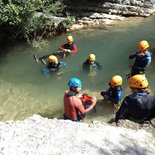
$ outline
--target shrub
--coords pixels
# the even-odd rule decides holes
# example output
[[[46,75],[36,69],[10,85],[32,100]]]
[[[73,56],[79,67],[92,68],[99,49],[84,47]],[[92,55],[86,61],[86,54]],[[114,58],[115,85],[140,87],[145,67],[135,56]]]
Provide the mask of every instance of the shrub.
[[[63,10],[65,6],[63,5],[61,1],[56,1],[50,0],[52,1],[44,0],[0,0],[0,39],[7,40],[5,41],[10,41],[25,39],[29,41],[33,39],[38,36],[44,36],[45,32],[47,33],[52,31],[55,29],[55,25],[54,20],[50,20],[45,16],[35,16],[36,12],[40,12],[45,15],[48,14],[56,16],[60,16],[62,11]],[[63,26],[67,27],[66,25]]]

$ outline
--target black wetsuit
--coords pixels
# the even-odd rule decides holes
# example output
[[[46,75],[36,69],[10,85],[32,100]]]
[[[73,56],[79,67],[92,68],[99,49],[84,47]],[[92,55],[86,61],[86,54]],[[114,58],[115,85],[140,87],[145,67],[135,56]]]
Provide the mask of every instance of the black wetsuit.
[[[132,67],[131,75],[141,74],[145,74],[145,72],[148,66],[150,65],[151,61],[151,54],[152,56],[151,52],[147,51],[146,51],[145,55],[141,57],[136,54],[138,53],[130,55],[129,58],[130,59],[131,59],[135,58],[135,62],[133,66]]]
[[[90,63],[88,59],[83,63],[83,70],[86,71],[97,71],[102,69],[102,66],[97,62],[95,60],[93,64]]]
[[[145,93],[134,93],[128,96],[124,99],[120,108],[116,114],[115,120],[116,122],[120,119],[132,119],[142,121],[148,120],[154,117],[155,117],[155,96],[148,95]]]

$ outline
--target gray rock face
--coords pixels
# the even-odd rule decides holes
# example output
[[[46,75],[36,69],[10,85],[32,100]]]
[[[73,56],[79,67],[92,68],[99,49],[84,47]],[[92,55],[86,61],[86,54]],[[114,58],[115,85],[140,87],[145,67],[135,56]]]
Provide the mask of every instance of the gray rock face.
[[[69,10],[72,12],[73,12],[78,15],[82,12],[97,12],[111,14],[127,16],[142,16],[146,17],[154,13],[155,5],[155,0],[103,0],[94,1],[92,0],[80,0],[82,1],[75,0],[73,1],[65,0],[65,3],[67,7],[67,10]]]
[[[135,130],[127,128],[111,126],[107,124],[98,122],[94,122],[90,124],[54,119],[50,119],[44,118],[38,115],[34,115],[34,116],[23,121],[14,121],[0,122],[0,154],[5,155],[74,155],[111,155],[115,154],[118,155],[126,155],[130,154],[143,155],[141,154],[150,155],[154,155],[155,149],[155,139],[152,133],[146,131],[142,129],[137,129]]]
[[[98,1],[90,0],[76,0],[72,1],[68,0],[65,0],[66,7],[66,11],[71,13],[69,14],[73,15],[77,20],[77,24],[79,24],[79,28],[81,28],[81,25],[93,25],[106,24],[110,24],[114,21],[119,21],[124,19],[123,17],[139,16],[143,17],[147,17],[151,15],[155,12],[155,0],[96,0]],[[70,29],[72,30],[73,29],[74,31],[74,27]],[[76,25],[76,26],[75,30],[78,26]]]

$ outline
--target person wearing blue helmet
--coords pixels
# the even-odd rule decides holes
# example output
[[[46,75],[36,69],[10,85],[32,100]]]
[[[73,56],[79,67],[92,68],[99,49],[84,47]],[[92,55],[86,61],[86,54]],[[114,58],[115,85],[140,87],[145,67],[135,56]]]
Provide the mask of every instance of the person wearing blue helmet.
[[[64,100],[64,119],[68,119],[74,121],[80,121],[83,117],[84,119],[85,114],[91,110],[92,110],[96,103],[96,99],[94,97],[90,98],[89,102],[86,103],[89,103],[89,106],[85,107],[83,103],[80,98],[77,97],[77,94],[79,94],[81,90],[82,84],[82,82],[77,78],[71,78],[69,81],[68,86],[69,84],[69,90],[65,91]]]

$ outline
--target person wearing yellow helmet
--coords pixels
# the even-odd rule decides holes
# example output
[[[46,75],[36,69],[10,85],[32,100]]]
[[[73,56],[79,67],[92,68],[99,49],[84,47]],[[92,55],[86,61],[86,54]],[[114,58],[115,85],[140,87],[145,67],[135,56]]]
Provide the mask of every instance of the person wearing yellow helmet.
[[[147,69],[151,62],[151,57],[152,53],[148,50],[149,46],[148,42],[145,40],[141,40],[143,41],[140,41],[138,45],[137,52],[129,56],[129,59],[131,59],[135,58],[135,61],[133,65],[132,64],[128,65],[131,67],[131,72],[129,76],[132,76],[136,74],[145,74],[146,69]]]
[[[68,65],[64,62],[60,61],[58,61],[58,58],[54,55],[50,55],[50,57],[49,55],[47,59],[49,60],[46,62],[46,66],[43,68],[42,72],[44,75],[48,75],[50,71],[51,72],[55,72],[59,70],[60,68],[65,67]]]
[[[99,62],[96,61],[96,57],[95,54],[89,54],[88,58],[86,60],[83,64],[83,70],[87,72],[97,71],[102,69],[102,67]]]
[[[67,38],[67,43],[64,44],[59,47],[59,50],[62,51],[66,52],[66,53],[68,56],[70,52],[71,53],[76,54],[78,50],[78,49],[73,40],[73,38],[70,34]]]
[[[121,76],[117,75],[114,76],[113,75],[109,82],[109,84],[110,88],[108,90],[104,90],[101,92],[101,96],[103,96],[103,99],[106,99],[110,101],[114,104],[119,104],[122,98],[122,92],[123,94],[122,87],[122,81],[123,81]]]
[[[145,75],[138,74],[129,78],[128,84],[132,92],[130,95],[126,96],[121,105],[121,106],[117,112],[115,118],[116,123],[118,123],[119,119],[130,119],[139,122],[143,122],[151,119],[155,117],[155,97],[154,95],[150,95],[150,91],[148,88],[149,83],[145,76]]]

